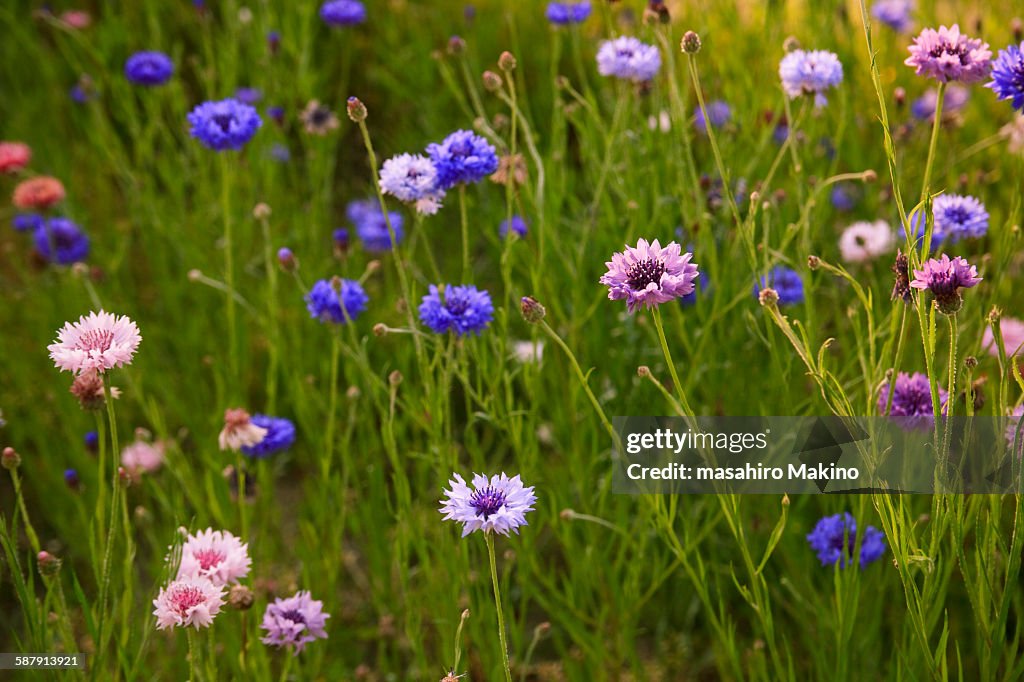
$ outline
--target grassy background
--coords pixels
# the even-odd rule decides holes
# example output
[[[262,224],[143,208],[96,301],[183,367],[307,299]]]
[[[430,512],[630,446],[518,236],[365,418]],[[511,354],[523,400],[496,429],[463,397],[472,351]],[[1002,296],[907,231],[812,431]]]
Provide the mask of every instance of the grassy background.
[[[565,356],[549,342],[539,365],[511,360],[511,341],[545,338],[516,311],[520,295],[534,295],[577,358],[607,415],[668,414],[672,408],[637,366],[668,383],[668,373],[649,314],[628,315],[597,282],[611,253],[641,237],[689,243],[712,286],[694,307],[665,306],[664,321],[681,379],[697,414],[828,414],[831,407],[782,333],[750,294],[754,277],[783,262],[802,273],[808,302],[783,312],[803,325],[813,351],[833,337],[821,361],[857,414],[874,414],[875,392],[891,362],[902,310],[889,304],[889,261],[857,267],[852,276],[873,298],[863,306],[847,281],[805,266],[810,253],[837,264],[840,229],[857,219],[897,221],[858,2],[676,3],[669,25],[645,25],[640,1],[596,2],[594,14],[580,29],[549,28],[540,2],[477,2],[471,19],[460,2],[370,2],[367,24],[337,32],[320,23],[315,3],[254,2],[246,24],[236,2],[210,3],[205,14],[182,2],[94,4],[92,27],[74,32],[19,0],[0,8],[0,138],[32,145],[32,171],[62,178],[69,193],[63,208],[91,237],[90,275],[35,264],[26,235],[0,229],[0,408],[7,423],[0,440],[19,450],[28,512],[44,546],[65,560],[59,580],[40,580],[24,535],[0,566],[0,651],[93,650],[98,568],[93,550],[96,461],[81,444],[84,432],[107,427],[77,405],[44,350],[62,324],[100,306],[136,319],[144,339],[134,365],[113,375],[122,445],[137,426],[174,441],[164,470],[126,491],[135,555],[114,554],[114,643],[93,660],[95,679],[182,679],[188,672],[184,635],[154,632],[150,603],[162,581],[163,559],[178,527],[240,529],[239,511],[221,471],[236,460],[216,448],[224,408],[238,406],[293,418],[300,436],[291,453],[248,465],[259,489],[248,509],[254,610],[222,613],[201,645],[215,649],[218,679],[275,679],[286,657],[257,643],[259,616],[271,597],[309,588],[331,614],[328,641],[315,643],[289,669],[296,679],[438,680],[453,662],[460,612],[468,607],[460,668],[476,680],[499,680],[501,666],[484,542],[440,521],[436,503],[452,470],[520,473],[541,499],[521,536],[497,542],[514,672],[530,679],[1015,679],[1021,677],[1020,497],[638,498],[611,494],[610,441]],[[532,226],[528,238],[502,244],[496,229],[509,210],[505,188],[486,181],[467,192],[474,284],[490,290],[498,310],[493,326],[479,338],[424,337],[425,358],[418,362],[409,333],[372,334],[374,323],[405,327],[392,256],[365,279],[371,307],[351,328],[334,330],[309,319],[301,296],[316,278],[363,276],[374,257],[358,247],[337,258],[330,237],[348,201],[373,195],[372,172],[357,128],[343,115],[346,96],[361,97],[378,157],[412,151],[483,118],[503,150],[512,142],[508,102],[482,90],[479,77],[506,48],[516,55],[517,149],[532,135],[528,182],[512,200]],[[977,354],[990,396],[983,414],[999,414],[1021,394],[979,343],[992,304],[1020,317],[1022,160],[991,137],[1012,117],[1008,106],[976,86],[959,124],[943,127],[933,188],[974,194],[992,214],[989,235],[958,248],[985,276],[960,315],[960,355]],[[688,28],[705,41],[697,61],[705,97],[730,102],[734,120],[718,134],[727,169],[765,202],[751,211],[757,263],[751,262],[726,205],[709,205],[705,186],[719,175],[706,137],[693,134],[694,91],[677,43]],[[895,134],[898,175],[909,210],[920,190],[930,130],[892,100],[898,85],[913,99],[930,86],[902,64],[909,39],[879,25],[873,31],[882,88]],[[839,54],[846,79],[820,112],[792,103],[800,132],[782,153],[771,132],[786,108],[776,75],[785,37]],[[218,156],[188,137],[184,115],[201,100],[228,96],[239,86],[259,87],[266,105],[286,107],[283,127],[268,119],[245,151]],[[886,532],[891,552],[864,571],[821,568],[804,538],[820,515],[846,511]],[[401,255],[412,274],[415,303],[433,281],[425,249],[438,259],[443,281],[460,283],[460,209],[453,193],[442,211],[417,227],[409,214]],[[648,93],[597,76],[593,58],[599,40],[622,32],[663,46],[663,69]],[[919,25],[958,22],[999,49],[1010,42],[1013,2],[921,3]],[[232,221],[241,339],[230,349],[221,291],[188,278],[191,269],[222,279],[225,218]],[[167,87],[135,89],[122,76],[124,58],[143,48],[171,53],[178,71]],[[338,111],[342,127],[325,139],[304,134],[297,113],[314,97]],[[880,180],[853,184],[861,199],[843,214],[829,203],[826,178],[870,169]],[[919,333],[911,314],[902,368],[925,371]],[[278,272],[266,253],[291,247],[301,262],[298,279]],[[82,106],[67,91],[86,73],[99,95]],[[16,498],[6,475],[0,483],[0,509],[9,529]],[[62,473],[71,466],[81,473],[82,491],[67,490]],[[650,130],[648,118],[665,111],[672,131]],[[273,208],[265,225],[251,216],[259,201]],[[266,46],[269,29],[283,36],[276,56]],[[463,55],[447,52],[453,34],[466,40]],[[274,144],[288,145],[290,162],[269,155]],[[332,383],[332,347],[341,359]]]

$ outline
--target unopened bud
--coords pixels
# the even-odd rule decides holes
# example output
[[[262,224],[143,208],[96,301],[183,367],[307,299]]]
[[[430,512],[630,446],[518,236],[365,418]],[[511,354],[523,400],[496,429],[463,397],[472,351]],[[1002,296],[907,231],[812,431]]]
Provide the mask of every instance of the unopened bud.
[[[228,597],[228,603],[232,609],[243,611],[250,609],[254,602],[254,593],[248,586],[237,584],[231,587]]]
[[[393,370],[389,375],[389,383],[392,387],[396,387],[400,385],[403,380],[403,376],[401,372],[397,370]]]
[[[466,43],[464,39],[456,35],[449,38],[447,50],[450,55],[460,55],[465,51]]]
[[[651,376],[651,371],[649,367],[645,365],[642,365],[637,368],[637,373],[639,377],[645,378]]]
[[[499,57],[498,62],[499,68],[507,73],[516,69],[517,61],[513,54],[508,51],[503,51]]]
[[[784,52],[789,53],[800,49],[801,45],[798,39],[793,36],[789,36],[784,40],[783,44],[783,48]]]
[[[202,271],[194,268],[188,271],[187,276],[190,281],[195,282],[200,280],[203,276]]]
[[[975,356],[967,356],[964,361],[964,364],[967,369],[973,369],[977,367],[979,363]]]
[[[5,447],[0,456],[0,463],[5,469],[13,471],[19,467],[21,463],[21,456],[11,447]]]
[[[64,472],[64,480],[67,487],[73,491],[78,491],[80,488],[80,481],[78,473],[75,469],[68,468]]]
[[[381,337],[385,336],[388,332],[388,326],[382,323],[378,323],[373,326],[372,331],[376,337]]]
[[[901,87],[894,88],[893,95],[894,101],[897,107],[904,107],[906,100],[906,93],[905,89]]]
[[[354,122],[359,123],[366,120],[368,113],[366,107],[358,98],[353,96],[348,98],[347,103],[347,112],[350,119]]]
[[[808,268],[813,271],[818,269],[821,264],[820,258],[814,255],[809,255],[807,261]]]
[[[268,218],[272,212],[270,206],[264,202],[260,202],[253,208],[253,216],[258,220],[262,220]]]
[[[777,291],[770,287],[766,287],[760,291],[758,297],[759,302],[762,306],[773,307],[777,305],[779,299],[779,295]]]
[[[543,320],[546,315],[546,310],[542,304],[532,297],[528,296],[521,297],[521,312],[523,317],[528,323],[535,324]]]
[[[277,257],[280,267],[286,272],[294,272],[298,267],[298,262],[293,253],[292,250],[286,247],[283,247],[278,250]]]
[[[862,176],[862,180],[867,183],[874,183],[878,178],[877,172],[872,169],[868,169],[863,172]]]
[[[360,397],[361,393],[360,389],[356,386],[350,386],[346,392],[346,396],[348,400],[353,401],[357,400]]]
[[[1024,40],[1024,22],[1018,17],[1014,17],[1011,21],[1011,28],[1014,38],[1014,42],[1019,42]]]
[[[500,76],[493,71],[487,70],[482,75],[483,84],[485,89],[490,92],[496,92],[500,90],[502,86],[502,80]]]
[[[51,577],[55,575],[60,571],[61,565],[61,560],[48,552],[44,550],[39,552],[37,556],[37,563],[40,574],[44,576]]]
[[[689,54],[695,54],[699,52],[702,45],[700,37],[696,32],[689,30],[684,35],[680,43],[682,52]]]
[[[366,274],[372,274],[380,270],[382,265],[380,260],[375,259],[368,262],[366,266]]]
[[[788,495],[789,494],[784,494],[781,503],[783,507],[787,507],[790,506],[790,499]]]
[[[1000,308],[994,305],[988,314],[987,319],[990,324],[998,324],[1001,318],[1002,312]]]

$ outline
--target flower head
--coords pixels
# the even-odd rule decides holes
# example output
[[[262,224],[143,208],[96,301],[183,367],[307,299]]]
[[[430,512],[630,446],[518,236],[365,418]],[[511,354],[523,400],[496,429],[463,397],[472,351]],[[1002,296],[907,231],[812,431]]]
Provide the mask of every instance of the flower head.
[[[209,580],[217,587],[235,583],[249,574],[252,562],[248,552],[248,546],[230,532],[208,529],[194,534],[189,534],[182,546],[181,559],[177,579],[201,577]]]
[[[339,127],[339,121],[337,117],[331,109],[325,105],[314,99],[309,102],[300,114],[300,120],[302,121],[305,131],[312,134],[323,136]]]
[[[909,46],[910,56],[903,63],[914,68],[917,75],[921,75],[932,78],[940,82],[958,81],[964,83],[972,83],[982,81],[990,74],[992,54],[988,45],[979,39],[970,38],[960,33],[959,26],[955,24],[949,28],[942,26],[937,30],[929,28],[924,29],[914,40],[914,44]]]
[[[360,24],[366,20],[366,11],[363,3],[357,0],[329,0],[321,5],[319,12],[320,18],[328,25],[334,27],[342,27]]]
[[[164,629],[177,626],[184,627],[192,626],[197,629],[210,626],[224,604],[224,590],[203,577],[186,577],[175,580],[160,590],[159,596],[152,602],[155,608],[153,614],[157,619],[157,629]]]
[[[69,219],[61,217],[54,217],[37,223],[33,232],[33,239],[36,250],[44,259],[55,264],[66,265],[84,260],[88,255],[90,242],[87,236],[78,225]]]
[[[195,107],[186,117],[191,127],[190,133],[208,148],[217,151],[242,149],[255,134],[262,124],[262,120],[254,107],[233,98],[222,100],[204,102]]]
[[[806,536],[811,547],[816,553],[823,567],[839,563],[840,568],[845,568],[852,559],[856,541],[857,527],[854,517],[847,512],[821,518],[811,533]],[[864,532],[858,564],[862,568],[878,559],[885,553],[884,533],[870,525]]]
[[[240,408],[230,408],[225,411],[224,420],[224,426],[218,437],[218,445],[221,450],[239,450],[244,447],[250,447],[258,445],[267,435],[267,429],[253,423],[248,412]]]
[[[1024,356],[1024,321],[1007,317],[1002,317],[999,322],[1000,332],[1006,354],[1011,357],[1018,355]],[[991,355],[997,357],[1001,354],[999,348],[995,341],[994,334],[991,327],[987,325],[982,337],[982,347]]]
[[[296,430],[293,422],[285,418],[274,417],[260,414],[251,416],[251,423],[266,430],[264,437],[257,443],[253,445],[243,445],[240,449],[243,454],[256,458],[261,459],[288,449],[294,444],[296,436]]]
[[[266,645],[291,648],[294,655],[302,651],[307,644],[319,638],[326,639],[327,635],[325,630],[326,620],[331,616],[323,611],[322,601],[312,599],[309,591],[301,591],[290,597],[277,599],[266,607],[261,627],[267,634],[260,640]]]
[[[891,268],[894,275],[894,284],[891,296],[892,301],[901,300],[905,303],[909,303],[913,300],[910,286],[909,267],[909,258],[898,248],[897,255]]]
[[[924,263],[922,270],[914,270],[914,277],[909,286],[916,289],[931,291],[934,297],[936,308],[944,314],[952,314],[958,311],[962,305],[961,288],[972,288],[983,280],[977,276],[977,269],[960,256],[951,259],[945,253],[938,259],[930,259]]]
[[[838,86],[843,81],[843,67],[837,55],[831,52],[820,50],[809,51],[795,50],[785,55],[779,64],[779,74],[785,94],[791,99],[806,95],[814,95],[816,106],[823,106],[826,102],[824,94],[827,90]]]
[[[963,239],[983,237],[987,231],[989,224],[989,215],[984,205],[976,197],[951,194],[944,194],[936,197],[933,202],[934,225],[931,244],[937,245],[943,242],[953,244]],[[924,238],[927,224],[923,212],[917,212],[910,217],[911,224],[915,229],[915,237]]]
[[[386,220],[379,203],[375,200],[359,200],[348,203],[346,214],[355,227],[357,235],[362,242],[365,249],[370,252],[385,252],[391,250],[393,246],[388,226],[389,220],[396,242],[401,242],[404,235],[403,230],[403,220],[401,214],[397,212],[389,212]]]
[[[365,310],[369,299],[360,283],[353,280],[335,278],[331,280],[320,280],[315,283],[305,298],[310,316],[324,323],[344,324],[349,320],[354,320]]]
[[[587,19],[591,12],[591,5],[589,0],[581,0],[574,2],[549,2],[546,9],[546,17],[551,24],[561,25],[576,24],[581,23]]]
[[[499,163],[495,148],[484,138],[468,130],[458,130],[445,138],[440,144],[432,143],[427,147],[427,152],[436,170],[437,176],[437,185],[441,190],[446,190],[458,184],[468,184],[480,181],[496,171]]]
[[[162,467],[165,457],[165,445],[161,442],[151,443],[144,439],[138,438],[122,450],[120,459],[121,465],[133,479],[139,479],[143,473],[153,473]]]
[[[1005,50],[1001,50],[993,64],[991,75],[993,80],[985,85],[995,91],[998,100],[1010,100],[1011,106],[1015,109],[1024,111],[1024,41],[1018,45],[1009,45]]]
[[[59,330],[56,342],[48,346],[50,356],[61,371],[70,371],[76,374],[91,370],[101,373],[130,363],[141,341],[141,337],[135,323],[126,316],[116,316],[101,310],[81,317],[78,322],[69,322]]]
[[[445,194],[438,186],[438,174],[433,162],[427,157],[405,153],[386,160],[380,169],[380,183],[382,191],[395,197],[401,201],[414,204],[419,213],[430,214],[436,213]]]
[[[658,240],[649,243],[644,239],[640,239],[635,248],[627,246],[624,251],[613,254],[612,260],[605,263],[608,271],[599,279],[600,283],[609,287],[608,299],[613,300],[626,300],[628,312],[632,313],[641,307],[653,308],[660,304],[685,296],[693,292],[698,274],[697,264],[691,263],[692,253],[682,253],[680,245],[674,241],[662,248]]]
[[[20,142],[0,142],[0,173],[13,173],[18,171],[27,166],[31,159],[31,150],[29,146]]]
[[[524,219],[518,215],[513,215],[510,221],[506,219],[499,224],[499,234],[503,239],[508,237],[511,225],[511,231],[521,238],[525,238],[528,232],[528,225]]]
[[[32,209],[45,209],[65,199],[65,191],[61,182],[55,178],[47,176],[39,176],[22,181],[16,186],[11,200],[15,207],[23,210]]]
[[[443,514],[445,520],[453,520],[463,524],[463,538],[478,529],[486,533],[493,532],[508,536],[510,530],[518,533],[519,526],[528,525],[524,514],[533,510],[537,498],[534,494],[534,487],[524,487],[519,476],[510,478],[504,473],[490,477],[478,474],[473,475],[472,490],[459,473],[454,473],[452,479],[448,482],[451,489],[444,491],[445,499],[441,500],[442,506],[439,511]]]
[[[761,291],[768,288],[773,289],[778,294],[778,304],[783,306],[799,304],[804,301],[804,289],[802,279],[797,271],[784,266],[780,265],[775,267],[754,286],[753,290],[755,298],[760,298]]]
[[[125,61],[124,72],[127,79],[134,84],[146,86],[157,86],[166,83],[172,76],[174,72],[174,64],[168,55],[157,51],[142,51],[134,54]]]
[[[603,76],[612,76],[637,83],[641,83],[653,79],[660,69],[661,63],[660,52],[656,46],[646,44],[632,36],[622,36],[615,39],[602,42],[597,54],[598,73]]]
[[[43,227],[45,220],[42,215],[34,213],[20,213],[13,216],[11,223],[13,229],[19,232],[34,231],[38,228]]]
[[[490,324],[494,310],[490,295],[486,290],[479,290],[473,285],[450,286],[446,285],[430,285],[428,295],[424,296],[419,307],[419,315],[421,322],[436,333],[441,334],[452,330],[458,337],[470,334],[478,334]]]
[[[871,260],[890,251],[894,245],[894,236],[892,228],[886,221],[879,220],[874,222],[857,222],[846,228],[840,238],[839,243],[840,252],[844,261],[849,262],[862,262]]]
[[[930,426],[934,419],[934,410],[929,381],[927,375],[917,372],[910,374],[901,371],[893,382],[893,392],[891,410],[887,416],[895,417],[900,425],[912,428]],[[885,415],[889,400],[890,381],[886,381],[880,389],[877,404],[879,414]],[[944,413],[948,396],[947,392],[939,386],[938,392],[940,404]]]
[[[872,6],[871,13],[873,17],[900,33],[908,31],[912,25],[911,13],[914,7],[913,0],[876,0]]]
[[[727,103],[721,100],[716,100],[707,104],[707,111],[712,127],[716,128],[720,128],[727,124],[731,119],[732,115],[731,108]],[[705,119],[703,108],[698,107],[695,112],[695,119],[694,124],[698,131],[704,134],[707,134],[707,122]]]

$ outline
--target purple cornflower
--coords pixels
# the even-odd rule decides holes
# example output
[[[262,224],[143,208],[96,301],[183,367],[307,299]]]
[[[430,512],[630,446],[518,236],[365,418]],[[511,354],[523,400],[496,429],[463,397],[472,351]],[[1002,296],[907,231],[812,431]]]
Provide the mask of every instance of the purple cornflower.
[[[720,128],[727,124],[731,119],[732,115],[731,108],[727,103],[721,100],[716,100],[707,104],[707,111],[712,127],[716,128]],[[694,124],[697,130],[703,134],[707,134],[707,123],[702,109],[698,107],[695,112],[695,119]]]
[[[958,24],[949,28],[942,26],[937,30],[929,28],[923,29],[909,49],[911,55],[903,63],[914,68],[917,75],[923,75],[941,82],[959,81],[965,83],[974,83],[985,79],[990,74],[992,54],[987,43],[961,34]]]
[[[244,445],[240,447],[241,452],[251,457],[261,459],[288,449],[295,443],[296,431],[294,423],[285,418],[274,417],[261,414],[254,414],[250,419],[251,423],[266,430],[266,433],[261,441],[251,446]]]
[[[960,256],[951,259],[944,253],[940,259],[930,259],[923,264],[923,269],[914,271],[914,277],[909,286],[921,290],[930,290],[933,294],[936,307],[941,313],[949,315],[958,312],[962,304],[961,288],[972,288],[983,280],[977,276],[977,269]]]
[[[981,237],[986,234],[989,224],[989,215],[983,204],[976,197],[951,194],[944,194],[936,197],[933,203],[934,224],[932,242],[933,247],[944,242],[952,244],[964,239]],[[911,215],[910,220],[917,238],[924,238],[926,230],[926,221],[923,211]]]
[[[435,168],[437,175],[437,185],[439,189],[446,190],[460,183],[469,184],[479,181],[498,170],[499,162],[495,149],[486,139],[467,130],[458,130],[446,137],[440,144],[431,143],[426,150]]]
[[[348,228],[336,228],[332,235],[336,250],[335,252],[346,253],[350,245],[350,236]]]
[[[263,95],[262,91],[258,88],[252,87],[240,87],[236,89],[235,95],[235,99],[244,104],[250,105],[251,106],[256,104],[262,99]]]
[[[943,122],[954,118],[966,105],[969,99],[969,90],[965,87],[954,83],[947,86],[943,104]],[[933,122],[937,104],[937,90],[930,89],[912,103],[910,109],[912,114],[916,119],[929,122]]]
[[[853,553],[855,549],[857,529],[856,522],[853,516],[847,512],[821,518],[811,533],[806,536],[807,540],[824,567],[838,563],[840,568],[845,568],[853,558]],[[863,567],[879,559],[884,553],[886,548],[884,534],[873,526],[868,526],[862,538],[858,566]]]
[[[143,51],[134,54],[126,60],[124,71],[126,78],[134,84],[148,86],[157,86],[166,83],[172,76],[174,72],[174,64],[168,55],[157,51]]]
[[[335,278],[331,280],[320,280],[315,283],[305,298],[311,317],[318,319],[323,323],[343,324],[347,321],[356,319],[366,308],[369,299],[360,283],[353,280]]]
[[[578,2],[550,2],[547,7],[546,12],[546,18],[553,24],[561,25],[576,24],[581,23],[587,19],[591,12],[591,5],[589,0],[583,0]]]
[[[900,33],[906,32],[912,25],[911,13],[914,7],[913,0],[876,0],[872,6],[871,14],[875,18]]]
[[[319,13],[321,19],[331,27],[342,27],[355,25],[363,23],[366,18],[366,11],[363,3],[356,0],[329,0],[321,5]]]
[[[255,108],[236,99],[230,98],[225,100],[204,102],[198,105],[188,114],[187,119],[191,127],[190,133],[208,148],[217,151],[242,149],[247,142],[251,139],[263,123]]]
[[[627,246],[624,251],[614,253],[611,261],[606,262],[607,271],[598,282],[609,287],[608,299],[613,300],[626,300],[628,312],[633,313],[642,306],[650,308],[694,292],[696,280],[699,274],[697,264],[691,263],[692,253],[682,253],[680,245],[674,241],[662,248],[658,240],[649,243],[644,239],[639,239],[636,248]]]
[[[860,194],[857,187],[850,183],[841,182],[834,185],[830,193],[830,200],[834,208],[842,212],[847,212],[853,210],[857,205],[860,198]]]
[[[1024,111],[1024,41],[1018,45],[1009,45],[1005,50],[1001,50],[993,64],[991,75],[993,80],[985,85],[995,91],[998,100],[1010,100],[1012,108]]]
[[[603,76],[612,76],[640,83],[653,79],[660,69],[661,63],[660,52],[656,46],[646,44],[632,36],[622,36],[616,39],[602,42],[597,54],[598,73]]]
[[[898,418],[898,423],[907,427],[930,426],[934,419],[934,410],[929,381],[927,375],[917,372],[910,375],[904,372],[899,372],[893,384],[893,394],[891,410],[888,416]],[[886,381],[880,389],[877,404],[879,414],[885,415],[888,404],[890,382]],[[944,414],[948,393],[942,388],[938,387],[940,405]]]
[[[480,474],[475,474],[470,488],[460,474],[454,473],[452,479],[448,482],[451,489],[444,490],[445,499],[441,500],[442,506],[439,510],[444,516],[444,520],[453,520],[463,524],[462,538],[479,529],[488,534],[492,532],[508,536],[510,530],[518,533],[519,526],[528,525],[524,514],[532,511],[537,500],[533,486],[524,487],[519,476],[510,478],[504,473],[489,478]]]
[[[362,242],[365,249],[370,252],[383,252],[391,250],[393,246],[384,215],[377,201],[368,199],[352,201],[348,205],[346,211],[347,216],[354,226],[358,237]],[[389,212],[388,215],[396,242],[401,242],[404,235],[402,215],[396,212]]]
[[[22,214],[16,214],[12,219],[11,223],[14,230],[21,232],[38,229],[43,226],[45,220],[43,216],[33,213],[24,213]]]
[[[450,286],[446,285],[430,285],[428,295],[424,296],[418,310],[421,322],[436,333],[442,334],[452,330],[458,336],[478,334],[488,326],[492,319],[494,310],[490,294],[485,290],[479,290],[473,285]]]
[[[268,156],[275,161],[282,164],[287,163],[291,160],[291,155],[289,147],[282,143],[273,143],[268,151]]]
[[[87,451],[94,453],[98,451],[98,447],[99,439],[98,432],[94,431],[89,431],[85,433],[83,440],[84,444]]]
[[[777,265],[767,275],[761,278],[759,282],[754,285],[753,292],[755,299],[759,298],[762,289],[767,288],[774,289],[778,294],[778,302],[780,306],[800,304],[804,301],[804,290],[802,280],[798,272],[785,266]]]
[[[383,192],[391,195],[404,202],[413,204],[419,213],[431,215],[437,212],[445,195],[445,191],[438,187],[438,174],[433,162],[427,157],[405,153],[386,160],[380,169],[380,184]]]
[[[78,225],[69,219],[61,217],[55,217],[38,223],[34,229],[34,242],[36,250],[44,259],[55,264],[66,265],[84,260],[88,255],[90,242],[87,236]]]
[[[304,649],[305,645],[319,639],[326,639],[328,635],[325,630],[326,620],[331,615],[323,611],[323,602],[312,599],[309,591],[300,591],[291,597],[277,599],[267,607],[260,627],[268,633],[260,640],[265,644],[278,647],[289,647],[295,656]]]
[[[282,106],[274,105],[266,108],[266,113],[273,121],[279,125],[283,124],[284,121],[285,111]]]
[[[521,238],[525,238],[528,231],[528,226],[525,220],[520,215],[513,215],[511,219],[511,231]],[[505,219],[499,225],[499,234],[502,239],[506,238],[510,231],[509,220]]]
[[[804,95],[813,95],[816,106],[823,106],[827,101],[824,94],[827,90],[838,86],[843,81],[843,67],[837,55],[829,51],[817,50],[812,51],[794,50],[784,56],[779,65],[779,74],[784,91],[791,100]]]

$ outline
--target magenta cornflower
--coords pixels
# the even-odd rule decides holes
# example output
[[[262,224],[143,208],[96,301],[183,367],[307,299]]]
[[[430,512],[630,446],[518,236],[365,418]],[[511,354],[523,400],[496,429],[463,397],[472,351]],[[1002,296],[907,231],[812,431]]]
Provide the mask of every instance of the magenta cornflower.
[[[101,310],[81,317],[78,322],[69,322],[59,331],[56,342],[48,346],[50,356],[61,371],[70,371],[77,374],[87,371],[104,372],[108,370],[130,364],[141,340],[137,325],[126,316],[116,316]]]
[[[992,53],[988,44],[979,39],[971,38],[960,33],[959,25],[955,24],[950,27],[941,26],[938,30],[926,28],[914,39],[914,44],[909,46],[910,56],[903,63],[914,68],[917,74],[932,78],[943,83],[956,81],[966,83],[974,83],[984,80],[990,74]]]
[[[457,472],[449,482],[451,489],[444,491],[446,499],[441,500],[442,506],[439,511],[443,513],[445,520],[453,520],[463,524],[463,538],[478,529],[488,533],[494,532],[507,536],[511,530],[517,533],[520,526],[528,524],[524,515],[532,510],[537,498],[534,494],[534,487],[524,487],[519,476],[510,478],[504,473],[489,478],[480,474],[474,474],[471,489]]]
[[[658,240],[649,243],[644,239],[640,239],[636,247],[626,246],[624,251],[613,254],[612,260],[605,264],[608,270],[600,279],[600,283],[609,287],[609,300],[626,300],[628,311],[633,313],[642,306],[650,308],[687,295],[695,291],[695,283],[699,274],[697,264],[691,263],[692,253],[682,253],[680,245],[674,241],[662,248]]]
[[[210,626],[224,603],[224,589],[215,585],[208,579],[201,577],[187,577],[175,580],[161,590],[157,598],[152,602],[155,608],[153,614],[157,619],[157,629],[164,629],[172,627],[193,627],[197,628]]]
[[[265,644],[278,647],[289,647],[295,656],[304,649],[305,645],[319,638],[327,639],[325,628],[326,620],[331,615],[323,611],[322,601],[312,599],[308,591],[301,591],[290,597],[277,599],[267,607],[260,627],[268,633],[260,640]]]
[[[960,256],[951,259],[944,254],[938,259],[930,259],[924,263],[922,270],[914,270],[914,279],[908,284],[911,288],[931,291],[934,297],[936,308],[946,315],[957,313],[962,305],[960,289],[974,287],[983,280],[977,276],[977,269]]]
[[[181,561],[177,578],[200,577],[209,579],[216,587],[235,583],[249,574],[252,562],[248,552],[248,546],[228,531],[214,531],[211,527],[188,536],[182,547]]]

